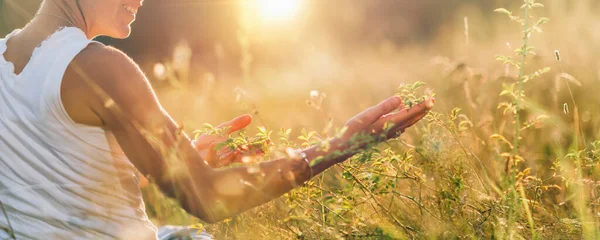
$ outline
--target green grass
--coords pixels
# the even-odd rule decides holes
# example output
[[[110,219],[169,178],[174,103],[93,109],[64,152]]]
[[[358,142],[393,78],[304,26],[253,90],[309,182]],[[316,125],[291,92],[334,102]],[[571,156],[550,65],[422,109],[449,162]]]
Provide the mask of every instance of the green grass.
[[[408,104],[419,101],[421,95],[432,94],[423,88],[435,89],[436,107],[424,120],[397,139],[382,144],[332,168],[307,184],[269,203],[217,224],[199,225],[220,239],[465,239],[600,239],[600,143],[596,141],[600,134],[600,119],[597,109],[600,73],[596,69],[600,64],[598,40],[592,29],[600,20],[588,1],[580,1],[567,8],[564,2],[546,2],[546,8],[539,8],[534,1],[524,0],[528,7],[519,10],[518,6],[501,6],[512,11],[500,10],[522,25],[486,12],[464,12],[468,17],[468,42],[464,41],[464,29],[442,34],[430,45],[410,45],[398,47],[362,46],[342,57],[324,47],[318,49],[323,54],[299,53],[308,62],[325,54],[335,63],[325,66],[307,64],[275,70],[267,63],[253,65],[243,64],[241,76],[218,79],[208,73],[199,77],[192,74],[185,81],[172,78],[177,84],[159,84],[158,95],[166,109],[185,126],[187,132],[202,128],[204,122],[216,124],[243,113],[253,113],[256,121],[246,135],[269,135],[272,143],[264,160],[284,156],[286,147],[301,147],[335,135],[348,117],[390,95],[401,94]],[[163,198],[153,186],[144,190],[149,214],[157,224],[197,224],[198,220],[185,214],[174,201]],[[555,57],[555,49],[560,49],[560,62]],[[581,32],[570,31],[571,26],[578,26]],[[465,15],[455,18],[462,24]],[[542,23],[545,31],[536,32]],[[253,129],[259,126],[266,127],[260,131]]]

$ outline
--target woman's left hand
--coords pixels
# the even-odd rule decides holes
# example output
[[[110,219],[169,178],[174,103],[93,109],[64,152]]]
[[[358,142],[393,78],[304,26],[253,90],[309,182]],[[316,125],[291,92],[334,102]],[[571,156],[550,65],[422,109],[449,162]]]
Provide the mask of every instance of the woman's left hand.
[[[211,135],[205,134],[200,135],[197,139],[192,142],[194,146],[210,167],[222,167],[227,166],[235,162],[241,162],[242,157],[248,154],[249,149],[237,149],[232,151],[230,148],[224,147],[217,149],[218,145],[226,141],[231,133],[245,128],[251,123],[252,117],[246,114],[235,118],[216,127],[218,129],[223,130],[222,134]]]

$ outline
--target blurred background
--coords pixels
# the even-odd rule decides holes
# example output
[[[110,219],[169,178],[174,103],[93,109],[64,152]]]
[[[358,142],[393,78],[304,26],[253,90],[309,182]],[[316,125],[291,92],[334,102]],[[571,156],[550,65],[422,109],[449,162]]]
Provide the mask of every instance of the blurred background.
[[[512,142],[514,119],[498,107],[511,99],[498,96],[504,86],[518,80],[519,70],[494,59],[499,54],[516,57],[514,50],[522,45],[523,27],[493,9],[505,8],[519,15],[523,0],[146,0],[139,12],[130,38],[122,40],[102,38],[98,40],[125,51],[140,65],[154,86],[161,101],[170,114],[190,132],[206,123],[217,124],[244,113],[253,113],[255,126],[265,126],[276,131],[282,128],[293,128],[292,138],[299,136],[302,128],[315,130],[323,137],[331,136],[349,117],[391,95],[396,94],[400,85],[421,81],[436,93],[436,112],[447,114],[459,106],[466,126],[457,137],[438,132],[429,125],[418,125],[402,136],[396,150],[416,146],[420,154],[411,167],[436,178],[418,180],[419,184],[431,181],[435,188],[425,195],[419,208],[403,201],[397,213],[405,223],[427,230],[438,229],[438,237],[450,232],[453,240],[469,230],[477,238],[491,238],[488,231],[504,224],[501,213],[495,218],[482,214],[495,211],[482,207],[481,203],[491,199],[500,203],[503,195],[489,192],[485,196],[474,175],[483,172],[490,177],[492,184],[500,187],[507,162],[501,153],[509,148],[490,138],[494,134],[505,135]],[[528,56],[526,74],[550,66],[550,71],[524,85],[527,98],[531,103],[521,118],[535,125],[522,134],[521,156],[525,159],[519,166],[539,178],[539,183],[560,185],[559,191],[553,188],[527,188],[527,196],[539,203],[533,213],[544,239],[581,239],[580,224],[568,219],[577,219],[568,179],[574,173],[573,160],[564,156],[574,149],[595,149],[584,175],[591,181],[584,183],[591,221],[600,222],[600,142],[592,148],[590,144],[600,137],[600,38],[600,0],[549,0],[541,2],[546,6],[532,11],[532,20],[547,16],[551,21],[529,39],[537,54]],[[308,207],[300,215],[312,217],[313,224],[295,224],[278,221],[292,211],[277,204],[269,204],[244,216],[255,220],[216,224],[212,230],[218,237],[251,234],[255,240],[275,236],[286,238],[298,234],[293,227],[320,236],[335,238],[339,226],[320,225],[319,202],[302,202]],[[41,0],[0,0],[0,36],[24,26],[34,15]],[[188,220],[160,216],[159,211],[150,211],[159,223],[189,224]],[[368,224],[346,223],[365,231],[372,225],[373,213],[366,210],[360,219]],[[442,224],[430,217],[423,217],[423,207],[429,207],[443,218]],[[407,197],[416,194],[416,188],[399,188]],[[466,145],[473,155],[455,152]],[[457,184],[457,176],[467,187],[448,188]],[[536,120],[541,114],[551,119],[542,123]],[[268,225],[272,227],[261,232],[254,231]],[[450,192],[457,197],[444,198]],[[161,204],[149,201],[151,207]],[[341,175],[337,169],[331,176]],[[481,164],[475,164],[474,155]]]
[[[514,0],[492,0],[488,1],[474,0],[424,0],[420,1],[402,0],[373,0],[369,1],[351,0],[322,1],[318,0],[287,0],[281,1],[263,0],[147,0],[134,25],[132,36],[126,40],[118,41],[102,39],[106,42],[115,45],[136,57],[148,56],[167,57],[176,44],[183,40],[188,41],[195,55],[210,55],[215,45],[220,45],[234,57],[240,53],[238,39],[242,35],[251,34],[254,40],[271,48],[289,49],[300,43],[328,40],[345,43],[342,47],[350,47],[355,44],[375,44],[385,39],[395,44],[429,41],[448,25],[449,21],[467,6],[473,11],[490,11],[495,6],[518,2]],[[4,35],[12,29],[24,26],[35,14],[41,0],[2,0],[3,4],[1,28],[0,33]]]
[[[297,96],[301,93],[305,99],[310,90],[323,90],[347,82],[363,85],[362,91],[371,91],[378,100],[391,93],[403,82],[424,81],[422,74],[431,73],[431,60],[460,64],[478,63],[483,60],[493,62],[495,54],[506,53],[519,45],[520,31],[500,14],[494,14],[493,10],[500,7],[518,8],[522,2],[518,0],[330,0],[146,0],[137,17],[132,34],[128,39],[118,40],[102,37],[97,40],[121,49],[134,58],[157,88],[191,82],[185,86],[204,90],[202,98],[218,97],[240,100],[240,93],[256,100],[252,105],[256,106],[262,96]],[[595,13],[600,5],[598,1],[588,0],[571,1],[554,0],[536,14],[558,16],[548,33],[534,40],[542,51],[538,54],[550,56],[554,49],[561,49],[564,56],[575,54],[590,56],[599,51],[596,47],[600,33],[597,29]],[[23,27],[34,15],[42,0],[1,0],[0,35],[4,35],[16,28]],[[348,94],[345,90],[329,92],[332,97],[327,103],[338,105],[343,101],[336,94]],[[571,40],[589,39],[589,44],[572,44]],[[351,105],[367,106],[370,102],[354,100]],[[199,120],[216,121],[222,118],[206,116]],[[445,99],[451,105],[459,104],[461,100]],[[285,100],[269,104],[291,104]],[[453,83],[447,83],[443,89],[451,89]],[[250,111],[251,106],[244,106],[241,110]],[[585,61],[595,68],[598,63]],[[181,121],[187,121],[186,117],[178,116]],[[258,87],[261,91],[249,91]],[[226,85],[228,89],[218,88]]]

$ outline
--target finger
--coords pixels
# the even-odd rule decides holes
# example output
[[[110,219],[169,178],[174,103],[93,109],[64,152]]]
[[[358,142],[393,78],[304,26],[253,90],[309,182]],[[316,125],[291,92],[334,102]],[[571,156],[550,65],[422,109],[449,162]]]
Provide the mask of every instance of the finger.
[[[251,116],[247,114],[240,116],[235,118],[227,122],[223,123],[215,128],[220,129],[227,128],[227,134],[237,131],[244,128],[250,124],[252,120]],[[222,142],[227,140],[227,137],[222,136],[218,135],[209,135],[203,134],[197,138],[194,142],[196,149],[202,149],[206,148],[213,142]]]
[[[393,96],[366,110],[360,113],[354,117],[349,121],[349,124],[355,124],[370,125],[377,121],[381,116],[386,114],[394,110],[399,107],[402,103],[401,99],[397,96]]]
[[[433,106],[433,103],[436,101],[433,99],[428,99],[421,103],[414,106],[414,107],[402,110],[398,112],[386,115],[378,120],[373,126],[373,130],[378,131],[383,129],[386,123],[395,125],[393,128],[402,127],[407,127],[407,123],[411,123],[413,119],[418,118],[415,122],[419,120],[426,115]]]
[[[265,154],[265,153],[266,152],[259,148],[255,148],[257,149],[247,149],[245,150],[241,149],[236,151],[237,153],[248,156],[261,156]]]
[[[241,155],[239,154],[234,153],[236,152],[231,152],[225,155],[221,155],[221,156],[219,159],[219,166],[227,166],[234,162],[234,161],[238,155]]]
[[[208,148],[212,143],[218,143],[226,141],[229,138],[227,137],[216,135],[208,135],[202,134],[204,135],[199,136],[194,142],[196,149],[200,150]]]
[[[390,138],[394,138],[399,136],[408,128],[412,126],[418,122],[425,116],[429,113],[428,112],[424,112],[419,115],[413,118],[408,120],[406,123],[396,126],[389,130],[388,134],[387,132],[387,137]]]
[[[232,163],[243,163],[247,164],[255,162],[257,158],[264,156],[264,152],[260,151],[250,151],[248,152],[238,153],[232,161]]]
[[[208,151],[208,152],[204,160],[208,163],[209,166],[213,166],[214,167],[216,162],[218,161],[218,156],[215,149],[216,145],[216,143],[212,143],[209,148]]]
[[[415,117],[410,120],[403,126],[401,127],[404,129],[408,128],[412,126],[424,118],[429,112],[430,111],[426,111]]]
[[[228,128],[227,130],[227,134],[229,134],[235,131],[237,131],[244,128],[250,124],[252,120],[251,116],[247,114],[246,114],[235,118],[227,122],[220,124],[220,125],[216,127],[220,129],[223,128]]]
[[[391,122],[395,126],[406,126],[414,120],[417,119],[421,119],[418,117],[422,117],[425,115],[429,112],[429,108],[424,108],[418,105],[415,109],[408,109],[391,115],[386,119],[380,119],[382,120]]]
[[[224,146],[218,149],[216,149],[217,155],[222,156],[230,153],[233,152],[231,148],[228,146]]]
[[[399,111],[394,111],[386,114],[380,117],[383,118],[387,118],[392,115],[398,112],[407,110],[408,109],[402,102],[402,105],[401,103],[397,109]]]
[[[400,112],[394,113],[389,115],[391,119],[396,118],[404,113],[412,118],[418,116],[419,116],[423,113],[427,113],[428,112],[432,109],[435,102],[435,98],[430,98],[410,108],[406,108],[399,111]]]
[[[413,112],[411,111],[421,112],[425,112],[431,110],[433,107],[435,102],[435,98],[427,98],[426,100],[420,103],[413,106],[414,107],[404,109],[404,111]]]
[[[233,158],[231,159],[231,163],[247,163],[245,164],[252,163],[254,160],[253,155],[247,154],[237,153],[239,154],[235,154]]]
[[[401,103],[398,107],[397,109],[400,110],[402,110],[406,109],[406,105],[403,103]]]
[[[265,152],[260,148],[253,148],[247,146],[247,145],[243,145],[239,147],[234,151],[228,148],[217,151],[217,153],[219,156],[223,156],[232,153],[246,155],[264,155]]]
[[[235,118],[227,122],[223,123],[215,128],[220,129],[227,128],[227,134],[228,134],[246,127],[251,123],[252,119],[251,115],[246,114]],[[222,142],[228,139],[226,137],[217,135],[213,135],[201,134],[194,142],[194,146],[198,149],[202,149],[206,148],[213,142]]]

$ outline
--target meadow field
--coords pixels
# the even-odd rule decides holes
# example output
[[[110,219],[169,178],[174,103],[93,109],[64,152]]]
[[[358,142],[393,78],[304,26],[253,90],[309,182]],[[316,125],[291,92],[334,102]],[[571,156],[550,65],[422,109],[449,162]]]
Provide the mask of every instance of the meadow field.
[[[374,38],[362,41],[348,41],[323,34],[308,36],[306,31],[282,30],[276,33],[256,30],[256,26],[243,26],[236,35],[240,56],[230,57],[228,44],[217,44],[207,50],[210,62],[194,57],[193,43],[180,41],[170,58],[143,57],[138,61],[152,82],[163,105],[191,137],[197,131],[246,113],[253,114],[254,121],[243,137],[264,142],[268,154],[249,162],[263,161],[281,156],[287,147],[301,148],[336,135],[349,117],[391,95],[400,94],[408,105],[427,95],[435,95],[437,105],[425,119],[398,138],[379,145],[332,168],[303,186],[267,204],[216,224],[203,224],[180,209],[174,201],[166,198],[152,185],[144,189],[148,212],[157,225],[171,224],[190,225],[206,230],[218,239],[600,239],[600,69],[600,8],[595,0],[564,1],[499,1],[477,8],[467,4],[459,6],[432,31],[430,38],[422,41]]]

